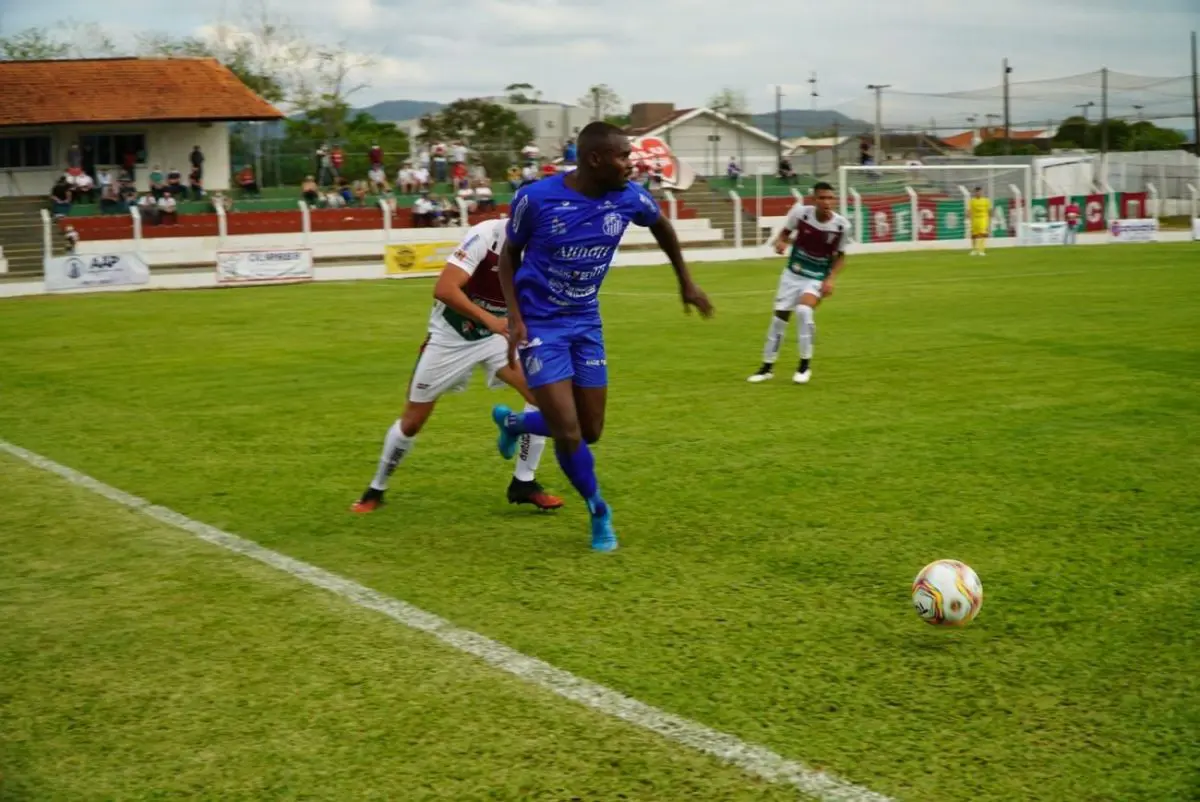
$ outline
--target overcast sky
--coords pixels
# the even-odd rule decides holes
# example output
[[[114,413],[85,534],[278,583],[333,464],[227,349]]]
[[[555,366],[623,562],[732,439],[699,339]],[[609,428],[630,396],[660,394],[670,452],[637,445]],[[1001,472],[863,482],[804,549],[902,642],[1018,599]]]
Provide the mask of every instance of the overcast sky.
[[[836,107],[861,117],[869,114],[864,85],[876,82],[915,92],[966,90],[999,84],[1001,58],[1011,58],[1016,81],[1086,73],[1104,66],[1126,73],[1168,76],[1190,73],[1188,32],[1200,28],[1200,0],[880,0],[640,0],[268,0],[312,39],[341,42],[378,60],[370,86],[355,97],[357,106],[385,99],[452,100],[458,97],[497,93],[509,82],[532,82],[551,100],[574,102],[591,83],[609,83],[626,102],[667,101],[682,107],[703,104],[714,91],[726,85],[744,91],[754,112],[773,109],[772,84],[791,84],[784,107],[810,108],[806,79],[816,70],[822,107]],[[222,20],[238,22],[237,0],[184,0],[164,6],[141,0],[0,0],[0,29],[5,33],[66,19],[103,24],[122,38],[147,28],[188,35]],[[888,100],[888,116],[911,121],[932,113],[915,99],[898,97]],[[943,104],[955,114],[997,112],[987,102]]]

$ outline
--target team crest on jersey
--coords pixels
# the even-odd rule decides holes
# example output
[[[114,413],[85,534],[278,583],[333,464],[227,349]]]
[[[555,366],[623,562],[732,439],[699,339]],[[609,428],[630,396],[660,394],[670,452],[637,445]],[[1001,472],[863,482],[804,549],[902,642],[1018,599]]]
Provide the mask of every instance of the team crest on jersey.
[[[551,229],[552,235],[557,236],[565,234],[567,231],[567,224],[556,217],[551,220]]]
[[[612,237],[618,236],[622,233],[624,226],[624,221],[621,215],[614,212],[609,212],[603,219],[603,231],[605,235]]]

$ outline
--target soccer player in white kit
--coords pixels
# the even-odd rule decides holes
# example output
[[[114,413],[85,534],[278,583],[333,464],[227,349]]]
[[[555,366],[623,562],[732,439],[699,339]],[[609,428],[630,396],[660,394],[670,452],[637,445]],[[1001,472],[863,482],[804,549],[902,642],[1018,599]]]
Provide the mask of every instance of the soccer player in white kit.
[[[433,292],[436,302],[430,316],[428,332],[409,386],[409,396],[401,417],[388,429],[376,473],[362,497],[352,507],[353,512],[366,513],[382,507],[390,476],[413,447],[417,435],[430,416],[439,397],[448,391],[465,389],[476,367],[483,367],[492,388],[503,382],[517,390],[527,401],[526,411],[537,410],[520,368],[508,365],[507,308],[499,282],[498,259],[506,237],[505,220],[489,220],[472,227],[442,270]],[[529,503],[542,510],[562,507],[562,499],[545,492],[534,476],[545,445],[545,437],[525,434],[520,440],[517,464],[507,494],[510,503]]]
[[[775,252],[783,256],[791,242],[791,250],[776,292],[774,311],[764,349],[762,367],[747,379],[754,384],[774,378],[774,368],[793,309],[798,314],[798,338],[800,362],[793,378],[795,384],[807,384],[812,378],[811,364],[815,331],[815,311],[822,299],[833,294],[835,280],[845,264],[844,250],[850,226],[849,221],[833,210],[837,200],[832,185],[820,181],[813,187],[814,205],[798,203],[789,211],[785,224],[774,241]]]

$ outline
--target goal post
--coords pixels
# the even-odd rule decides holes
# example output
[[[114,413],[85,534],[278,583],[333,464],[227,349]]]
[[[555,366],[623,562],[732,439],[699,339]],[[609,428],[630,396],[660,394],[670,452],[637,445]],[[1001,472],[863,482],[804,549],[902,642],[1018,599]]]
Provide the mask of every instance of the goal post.
[[[1029,164],[930,165],[842,166],[839,170],[840,213],[853,222],[854,239],[862,243],[907,242],[961,240],[968,245],[971,231],[967,203],[975,187],[980,187],[992,206],[989,237],[1017,237],[1022,222],[1032,221],[1033,171]]]

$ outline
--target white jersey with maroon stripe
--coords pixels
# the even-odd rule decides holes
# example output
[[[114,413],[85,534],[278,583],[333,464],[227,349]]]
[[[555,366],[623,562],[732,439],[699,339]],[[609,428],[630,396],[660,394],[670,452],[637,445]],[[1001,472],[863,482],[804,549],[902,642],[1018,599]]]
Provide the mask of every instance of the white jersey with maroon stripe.
[[[474,304],[499,317],[507,316],[507,308],[499,281],[499,255],[505,241],[505,220],[498,219],[485,221],[470,228],[463,240],[447,260],[448,264],[465,271],[470,277],[463,290]],[[436,302],[432,310],[429,323],[430,342],[442,341],[451,344],[479,340],[492,336],[491,332],[477,322],[458,313],[441,302]]]
[[[850,221],[835,212],[825,221],[818,220],[816,207],[797,202],[789,212],[785,224],[785,229],[795,234],[787,265],[789,271],[808,279],[823,280],[828,277],[836,257],[845,250],[850,228]]]

